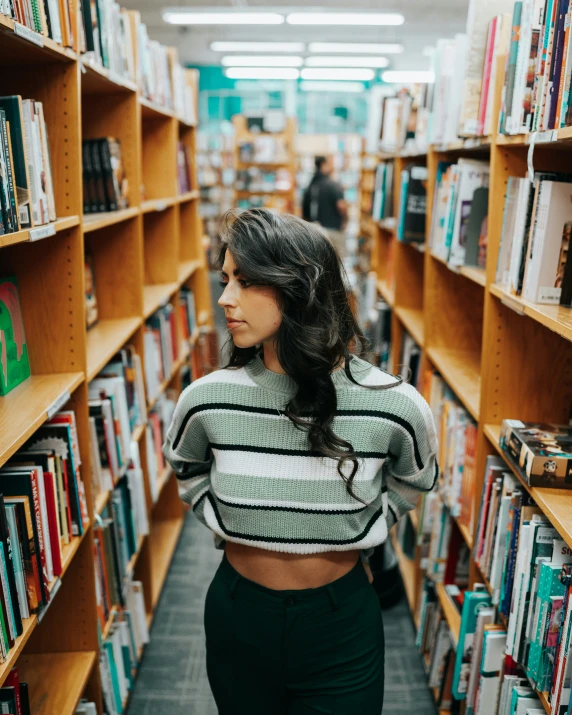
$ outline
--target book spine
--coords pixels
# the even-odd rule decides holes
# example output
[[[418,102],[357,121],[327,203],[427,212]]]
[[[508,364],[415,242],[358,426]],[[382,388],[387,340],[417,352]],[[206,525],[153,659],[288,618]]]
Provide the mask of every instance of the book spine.
[[[41,575],[45,597],[45,602],[49,603],[49,583],[44,540],[44,531],[42,521],[42,516],[40,502],[40,497],[38,481],[38,474],[36,470],[30,471],[30,477],[32,492],[35,528],[36,536],[39,548],[39,555],[41,567]]]
[[[8,631],[9,633],[11,647],[18,635],[18,633],[10,588],[8,580],[8,567],[4,547],[4,543],[0,541],[0,582],[6,607]]]

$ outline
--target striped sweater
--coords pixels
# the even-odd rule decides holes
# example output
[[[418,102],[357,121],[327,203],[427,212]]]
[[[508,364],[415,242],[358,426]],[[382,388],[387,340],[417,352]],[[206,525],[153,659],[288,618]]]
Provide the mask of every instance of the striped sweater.
[[[369,549],[383,542],[397,519],[416,504],[419,493],[431,491],[438,477],[436,435],[430,408],[413,386],[404,384],[387,390],[369,390],[353,384],[342,369],[331,374],[337,391],[337,408],[333,424],[334,433],[350,442],[360,458],[353,489],[364,503],[350,496],[337,470],[337,461],[311,451],[306,431],[299,430],[281,411],[297,389],[291,377],[269,371],[259,355],[241,369],[221,369],[195,381],[181,395],[162,450],[177,476],[181,498],[190,505],[200,520],[214,532],[218,547],[230,541],[276,551],[305,554],[356,549]],[[353,355],[350,365],[355,381],[368,385],[396,382],[394,378]]]

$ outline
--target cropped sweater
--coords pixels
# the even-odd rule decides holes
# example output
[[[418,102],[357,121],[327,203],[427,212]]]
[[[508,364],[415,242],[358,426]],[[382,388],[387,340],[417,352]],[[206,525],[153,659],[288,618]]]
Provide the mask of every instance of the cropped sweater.
[[[190,505],[199,519],[214,532],[218,548],[229,541],[275,551],[305,554],[370,548],[383,543],[396,520],[415,505],[420,493],[431,491],[439,475],[436,458],[437,442],[432,414],[426,402],[412,386],[404,384],[385,390],[372,390],[353,384],[342,369],[332,374],[337,394],[337,407],[333,423],[334,433],[351,443],[358,456],[359,467],[352,486],[362,502],[351,496],[337,470],[337,461],[310,450],[307,432],[299,429],[281,412],[298,388],[291,377],[269,371],[259,355],[242,368],[218,370],[193,382],[181,395],[163,447],[164,455],[176,474],[181,498]],[[365,385],[396,383],[394,378],[353,355],[350,365],[354,380]],[[351,462],[341,469],[350,474]]]

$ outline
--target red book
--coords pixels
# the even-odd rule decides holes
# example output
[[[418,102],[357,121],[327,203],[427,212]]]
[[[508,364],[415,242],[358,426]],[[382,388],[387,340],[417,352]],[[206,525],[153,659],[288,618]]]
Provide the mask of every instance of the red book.
[[[23,715],[22,710],[20,695],[19,679],[18,672],[16,668],[12,668],[4,682],[4,686],[9,687],[14,687],[16,704],[16,715]]]
[[[101,568],[103,584],[106,599],[109,609],[111,609],[112,605],[109,587],[107,565],[105,555],[105,550],[103,546],[103,533],[101,527],[94,527],[94,534],[98,557],[99,557],[99,563]]]
[[[188,311],[186,301],[187,300],[181,299],[179,305],[180,321],[183,340],[188,341],[190,338],[189,328]]]
[[[43,472],[44,482],[44,487],[48,517],[48,527],[52,556],[52,563],[54,576],[58,576],[62,574],[61,547],[58,526],[58,517],[56,497],[55,491],[54,476],[51,472]]]
[[[498,16],[492,19],[489,24],[486,48],[485,51],[485,59],[481,92],[481,97],[478,115],[477,126],[477,135],[481,137],[484,133],[484,128],[486,117],[490,82],[494,57],[495,40],[498,22]]]
[[[173,359],[175,362],[178,358],[177,334],[176,317],[176,313],[173,309],[169,314],[169,319],[171,330],[171,338]]]
[[[48,586],[49,582],[47,571],[46,558],[44,539],[44,530],[43,526],[40,502],[40,494],[38,480],[38,472],[35,468],[30,471],[30,476],[32,491],[33,502],[31,506],[33,507],[33,516],[38,542],[41,567],[42,572],[41,575],[44,585],[44,592],[46,595],[47,602],[49,602],[50,594]]]
[[[70,537],[78,535],[77,526],[74,529],[71,512],[70,501],[70,495],[68,483],[67,460],[61,460],[61,465],[63,480],[65,495],[65,502],[66,512],[68,524],[68,529]]]

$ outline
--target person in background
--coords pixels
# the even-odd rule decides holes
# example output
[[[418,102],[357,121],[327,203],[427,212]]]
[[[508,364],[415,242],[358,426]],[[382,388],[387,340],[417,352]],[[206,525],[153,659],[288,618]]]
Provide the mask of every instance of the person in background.
[[[315,161],[316,171],[303,197],[303,217],[306,221],[318,223],[326,230],[328,236],[343,260],[347,255],[346,238],[344,230],[347,222],[347,206],[342,185],[330,178],[334,168],[332,157],[316,156]]]

